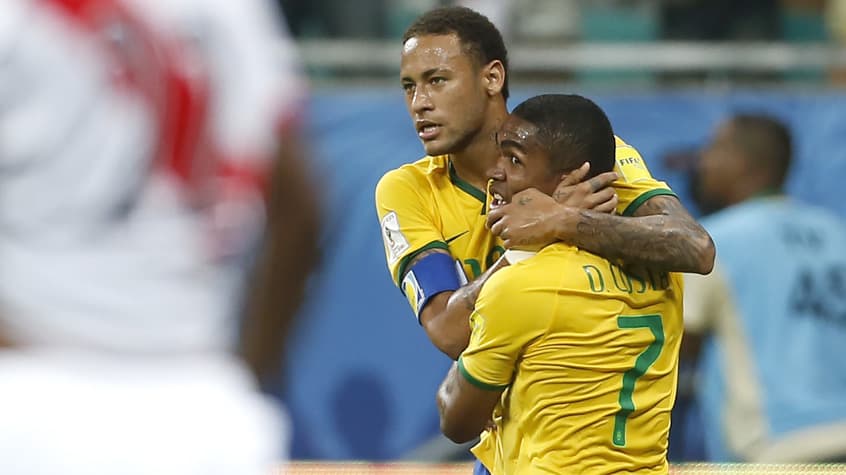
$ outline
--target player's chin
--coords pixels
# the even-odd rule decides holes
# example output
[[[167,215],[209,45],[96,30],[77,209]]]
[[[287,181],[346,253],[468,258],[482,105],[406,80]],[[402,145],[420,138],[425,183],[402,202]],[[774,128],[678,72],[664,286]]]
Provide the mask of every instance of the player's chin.
[[[451,148],[451,144],[447,142],[440,138],[429,140],[423,140],[422,142],[424,149],[429,156],[433,156],[444,155],[448,154],[452,152]]]

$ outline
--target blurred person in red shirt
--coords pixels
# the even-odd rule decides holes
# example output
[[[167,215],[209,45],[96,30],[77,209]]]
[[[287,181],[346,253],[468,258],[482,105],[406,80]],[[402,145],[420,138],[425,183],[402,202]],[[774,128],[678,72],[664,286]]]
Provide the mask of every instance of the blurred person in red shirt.
[[[259,0],[9,0],[0,3],[0,331],[0,394],[0,473],[114,474],[267,473],[283,457],[288,428],[284,413],[257,391],[257,380],[272,374],[279,359],[283,338],[316,254],[317,211],[296,135],[305,89],[295,63],[293,44],[278,27],[274,11]],[[263,229],[267,230],[253,285],[246,287],[246,253],[257,244]],[[237,313],[245,287],[251,297],[241,327]]]

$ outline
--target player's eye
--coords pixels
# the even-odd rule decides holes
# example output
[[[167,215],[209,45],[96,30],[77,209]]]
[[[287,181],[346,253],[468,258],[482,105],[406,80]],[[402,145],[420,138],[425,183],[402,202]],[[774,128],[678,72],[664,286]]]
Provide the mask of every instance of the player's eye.
[[[446,80],[445,78],[441,77],[433,77],[430,79],[430,83],[434,85],[438,85],[443,84]]]
[[[408,93],[412,92],[414,88],[414,84],[412,83],[402,83],[402,89],[407,93]]]
[[[516,166],[521,164],[522,163],[516,156],[512,155],[511,157],[510,155],[510,162],[511,164]]]

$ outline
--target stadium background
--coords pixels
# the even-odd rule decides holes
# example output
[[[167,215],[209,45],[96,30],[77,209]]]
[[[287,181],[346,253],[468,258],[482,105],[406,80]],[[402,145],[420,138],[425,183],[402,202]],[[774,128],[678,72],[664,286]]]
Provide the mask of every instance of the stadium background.
[[[397,79],[400,26],[435,2],[405,0],[396,2],[355,2],[357,11],[324,0],[323,11],[348,16],[347,30],[334,28],[331,20],[282,2],[297,35],[314,87],[308,111],[308,128],[326,216],[323,263],[313,282],[290,343],[284,377],[280,376],[278,395],[285,401],[295,425],[292,457],[298,460],[437,461],[462,460],[440,437],[433,393],[451,363],[428,342],[387,273],[373,201],[374,185],[385,171],[421,157],[423,151],[409,121]],[[747,2],[752,10],[735,14],[760,16],[771,29],[750,24],[724,36],[693,32],[689,38],[667,31],[667,13],[645,1],[553,2],[519,0],[506,3],[512,13],[526,7],[561,14],[560,4],[568,4],[578,20],[562,21],[560,30],[540,24],[526,26],[526,15],[505,17],[508,44],[514,67],[511,106],[538,92],[577,92],[593,98],[607,111],[617,134],[638,148],[655,176],[668,182],[692,211],[698,212],[690,194],[690,167],[696,152],[720,120],[735,111],[769,112],[784,120],[793,130],[797,152],[787,188],[791,196],[831,208],[846,219],[846,203],[838,194],[846,170],[846,94],[842,88],[843,48],[836,42],[838,29],[846,27],[846,17],[836,17],[835,2]],[[674,416],[670,458],[678,463],[703,459],[695,406],[682,396]],[[345,472],[338,466],[304,465],[296,473],[383,473],[370,466],[354,466]],[[534,50],[563,54],[559,59],[516,61]],[[838,473],[843,467],[804,467],[810,473]],[[726,42],[677,43],[677,39],[734,41]],[[703,473],[700,465],[676,473]],[[756,473],[787,473],[768,468]],[[431,473],[449,473],[442,465]]]

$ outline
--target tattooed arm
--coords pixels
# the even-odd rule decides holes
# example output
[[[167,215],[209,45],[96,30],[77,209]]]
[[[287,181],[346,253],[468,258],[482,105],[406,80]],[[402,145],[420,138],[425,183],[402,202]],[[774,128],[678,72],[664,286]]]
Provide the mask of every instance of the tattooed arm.
[[[551,197],[531,188],[514,195],[510,204],[491,211],[488,218],[492,231],[504,240],[506,248],[531,248],[557,241],[565,242],[612,260],[622,260],[626,265],[643,266],[662,271],[707,274],[712,270],[715,256],[715,248],[710,236],[690,215],[676,197],[665,195],[652,197],[640,206],[632,218],[561,205]]]
[[[476,300],[483,285],[491,275],[509,263],[502,258],[477,278],[454,291],[448,291],[442,292],[432,297],[422,310],[420,314],[420,322],[432,343],[440,350],[455,361],[468,345],[470,337],[469,317],[475,307]],[[412,268],[415,262],[432,253],[446,251],[434,249],[417,255],[408,267]]]
[[[712,270],[715,256],[715,246],[710,236],[693,218],[675,196],[661,195],[649,199],[636,211],[633,218],[629,218],[577,209],[576,226],[562,226],[559,239],[610,259],[619,259],[627,264],[650,267],[657,270],[706,274]]]

